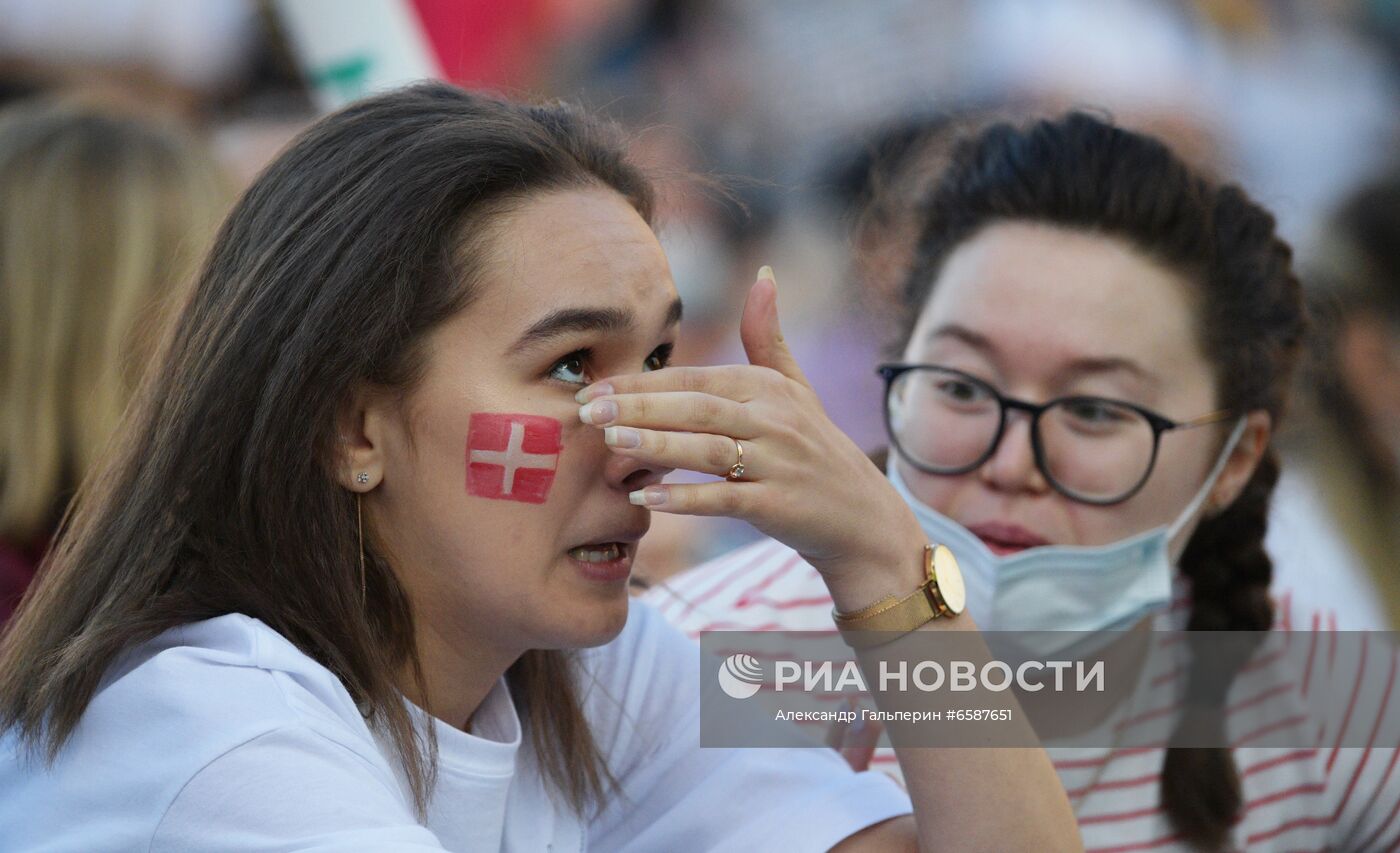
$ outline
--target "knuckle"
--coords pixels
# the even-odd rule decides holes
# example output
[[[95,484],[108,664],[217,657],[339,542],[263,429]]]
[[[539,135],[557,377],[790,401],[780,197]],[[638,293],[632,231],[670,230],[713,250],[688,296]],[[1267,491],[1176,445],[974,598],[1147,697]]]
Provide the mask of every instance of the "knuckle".
[[[693,506],[693,500],[687,489],[677,485],[666,485],[666,504],[668,508],[684,512]]]
[[[664,455],[670,448],[671,440],[669,435],[663,431],[651,431],[643,431],[644,443],[651,452],[657,455]]]
[[[787,401],[801,405],[809,402],[807,395],[808,389],[801,385],[785,377],[784,376],[777,390]]]
[[[766,427],[768,434],[786,446],[793,443],[802,441],[804,437],[804,431],[785,420],[773,419]]]
[[[775,494],[768,483],[757,482],[749,484],[752,488],[745,491],[745,511],[748,517],[757,520],[771,517],[774,507],[773,495]]]
[[[716,437],[708,442],[707,463],[712,469],[727,469],[737,458],[737,454],[731,442],[723,437]]]
[[[714,507],[717,512],[721,514],[727,514],[732,512],[734,503],[733,488],[721,485],[716,492],[714,503]]]
[[[718,399],[707,395],[696,397],[694,405],[694,417],[697,425],[706,427],[716,425],[721,419],[722,407]]]
[[[718,498],[719,509],[726,514],[741,514],[744,508],[745,500],[740,489],[736,486],[726,483],[719,493]]]
[[[693,367],[684,367],[678,369],[679,373],[678,377],[680,386],[682,390],[696,392],[705,390],[705,377],[703,373],[699,368]]]
[[[681,493],[681,499],[679,503],[673,503],[675,507],[684,511],[697,511],[701,514],[705,514],[706,506],[706,496],[697,484],[689,487],[676,490]]]
[[[773,368],[765,366],[760,366],[756,368],[759,373],[760,381],[766,385],[775,387],[780,386],[786,383],[786,377],[781,373]]]
[[[761,411],[761,407],[756,407],[754,402],[751,401],[735,404],[735,417],[738,425],[743,429],[752,430],[755,424],[762,419],[757,416],[757,412]]]

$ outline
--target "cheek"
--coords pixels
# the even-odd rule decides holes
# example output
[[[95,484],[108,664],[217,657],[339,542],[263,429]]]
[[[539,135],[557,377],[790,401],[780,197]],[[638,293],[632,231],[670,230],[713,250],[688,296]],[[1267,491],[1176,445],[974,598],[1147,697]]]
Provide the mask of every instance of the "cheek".
[[[1105,545],[1131,537],[1153,527],[1156,523],[1149,519],[1141,506],[1134,506],[1135,498],[1121,505],[1105,507],[1070,504],[1066,509],[1067,522],[1072,532],[1064,544],[1070,544],[1090,546]]]
[[[557,419],[545,416],[515,413],[475,413],[471,415],[466,445],[466,490],[469,495],[486,499],[541,504],[546,502],[554,484],[562,447],[563,423]]]
[[[958,504],[957,497],[964,481],[969,479],[969,475],[945,476],[928,474],[906,465],[900,460],[900,474],[912,494],[925,504],[957,521],[961,521],[957,514]]]
[[[1076,507],[1084,544],[1106,544],[1139,534],[1176,520],[1204,483],[1210,461],[1179,447],[1172,448],[1162,447],[1151,475],[1140,491],[1123,503],[1107,507]]]
[[[953,476],[930,475],[905,466],[900,471],[912,493],[924,503],[962,525],[994,516],[1032,527],[1058,545],[1102,545],[1127,537],[1151,526],[1138,520],[1139,509],[1134,506],[1137,497],[1118,507],[1097,507],[1072,501],[1052,492],[1036,499],[1034,509],[1022,507],[1003,518],[991,508],[1000,505],[1000,500],[989,497],[976,472]]]
[[[1172,522],[1183,512],[1199,490],[1204,486],[1211,460],[1186,452],[1170,452],[1181,448],[1164,448],[1159,454],[1157,464],[1144,488],[1122,507],[1125,515],[1130,515],[1136,532]]]

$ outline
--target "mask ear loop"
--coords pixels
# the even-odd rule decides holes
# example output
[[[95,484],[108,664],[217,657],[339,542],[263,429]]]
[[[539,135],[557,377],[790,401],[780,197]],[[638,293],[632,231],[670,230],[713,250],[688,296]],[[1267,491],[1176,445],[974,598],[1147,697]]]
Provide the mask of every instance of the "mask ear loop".
[[[1203,484],[1186,508],[1168,528],[1168,541],[1173,544],[1207,498],[1211,490],[1215,485],[1244,431],[1247,421],[1247,415],[1241,415],[1234,427]]]

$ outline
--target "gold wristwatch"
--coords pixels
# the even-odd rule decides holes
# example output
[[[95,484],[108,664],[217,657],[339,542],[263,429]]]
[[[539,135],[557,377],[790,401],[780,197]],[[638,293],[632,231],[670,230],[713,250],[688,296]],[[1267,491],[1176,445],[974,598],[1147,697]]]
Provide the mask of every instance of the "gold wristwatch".
[[[946,546],[929,544],[924,547],[925,582],[902,598],[890,595],[861,610],[850,613],[841,613],[833,609],[833,618],[846,643],[854,648],[869,648],[890,642],[936,618],[955,616],[963,612],[966,601],[963,579],[953,554]]]

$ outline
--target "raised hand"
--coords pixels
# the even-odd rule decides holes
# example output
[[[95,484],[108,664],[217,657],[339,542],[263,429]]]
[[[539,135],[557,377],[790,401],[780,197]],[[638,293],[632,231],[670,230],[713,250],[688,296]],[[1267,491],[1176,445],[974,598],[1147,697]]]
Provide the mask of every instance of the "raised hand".
[[[603,379],[579,392],[581,420],[605,428],[605,439],[613,451],[669,468],[682,468],[724,477],[734,471],[742,453],[742,475],[712,483],[653,485],[633,493],[630,499],[658,511],[695,515],[725,515],[747,520],[762,532],[793,547],[826,577],[836,596],[838,586],[865,586],[845,584],[845,578],[874,566],[889,566],[910,590],[918,583],[917,567],[923,539],[911,511],[865,454],[831,422],[784,340],[778,321],[776,284],[770,268],[764,266],[748,296],[739,330],[750,364],[707,367],[675,367]]]

